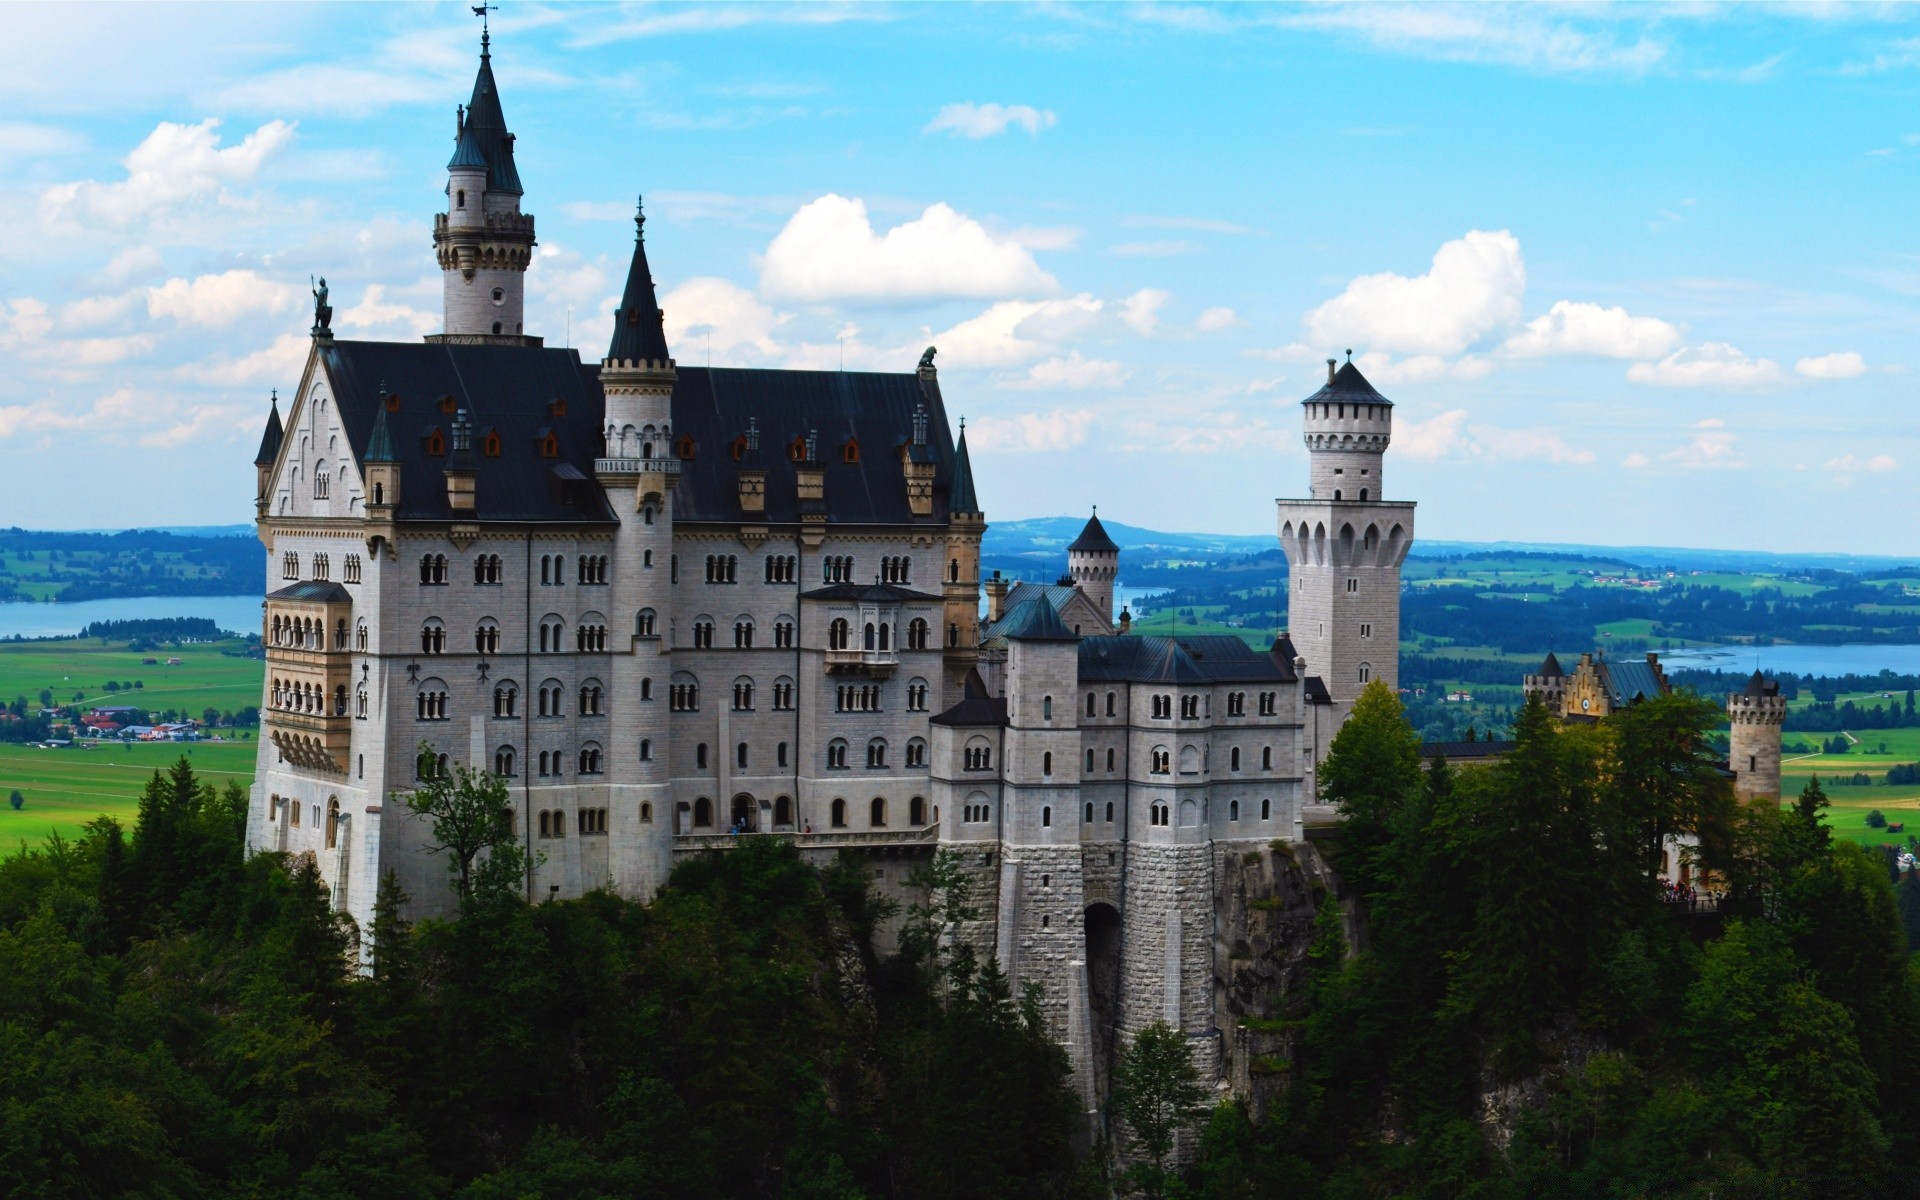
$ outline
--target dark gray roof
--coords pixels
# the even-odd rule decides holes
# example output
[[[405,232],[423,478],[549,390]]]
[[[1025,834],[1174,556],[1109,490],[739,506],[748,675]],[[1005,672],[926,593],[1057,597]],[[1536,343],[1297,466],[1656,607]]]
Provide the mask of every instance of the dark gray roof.
[[[765,512],[753,518],[768,523],[797,523],[801,517],[791,445],[816,430],[828,520],[843,524],[946,525],[949,489],[955,489],[956,456],[937,391],[929,394],[915,374],[692,367],[680,365],[671,403],[676,440],[692,437],[695,457],[683,462],[674,502],[676,521],[738,522],[743,519],[732,447],[756,417],[763,450],[758,467],[765,470]],[[923,518],[911,513],[899,448],[911,438],[915,410],[925,403],[930,413],[928,450],[935,465],[933,512]],[[857,461],[847,462],[848,443],[858,444]]]
[[[1565,674],[1554,653],[1549,652],[1537,674],[1545,678],[1564,678]]]
[[[456,139],[456,149],[446,168],[450,171],[465,169],[487,169],[488,165],[470,123],[462,119]]]
[[[1329,705],[1333,703],[1331,696],[1322,679],[1317,676],[1307,676],[1302,682],[1302,691],[1303,697],[1308,704]]]
[[[468,412],[482,442],[490,432],[500,438],[501,454],[475,457],[477,520],[612,523],[615,519],[600,488],[591,482],[593,462],[601,447],[600,421],[604,406],[595,370],[584,366],[574,350],[530,346],[333,341],[318,350],[335,391],[342,421],[360,462],[379,449],[375,430],[384,413],[394,458],[402,467],[396,519],[434,521],[451,519],[444,473],[450,459],[429,454],[428,439],[436,430],[449,450],[454,412],[442,411],[445,397]],[[550,431],[558,444],[558,458],[542,457],[539,442]],[[398,399],[398,411],[385,415],[383,387]]]
[[[989,696],[984,682],[977,669],[969,669],[963,685],[963,697],[957,704],[932,718],[931,723],[952,726],[989,727],[1006,725],[1008,721],[1006,698]]]
[[[636,208],[636,241],[621,304],[614,312],[614,330],[607,355],[612,360],[640,360],[660,362],[671,358],[663,327],[663,315],[658,304],[644,245],[644,212]]]
[[[268,594],[265,599],[310,602],[338,602],[350,600],[350,595],[341,583],[329,581],[310,580],[293,583]]]
[[[392,440],[388,422],[386,391],[383,387],[376,402],[374,424],[362,459],[363,463],[395,463],[398,459]]]
[[[1640,699],[1664,695],[1668,690],[1652,663],[1640,660],[1617,662],[1596,660],[1603,684],[1616,708]]]
[[[1291,682],[1296,681],[1296,661],[1301,657],[1286,631],[1281,631],[1270,651],[1270,656],[1286,681]]]
[[[1293,682],[1292,671],[1281,671],[1270,653],[1255,650],[1239,638],[1228,635],[1173,637],[1158,635],[1095,636],[1081,641],[1079,649],[1079,676],[1083,681],[1152,682],[1200,685],[1217,682]]]
[[[951,512],[966,513],[977,513],[981,512],[976,496],[969,455],[962,426],[956,453],[949,507]],[[940,423],[944,429],[944,417]]]
[[[1757,668],[1743,689],[1746,696],[1758,698],[1776,696],[1779,692],[1779,686],[1777,681],[1766,679]]]
[[[941,596],[915,591],[895,585],[878,583],[870,584],[845,583],[826,586],[801,594],[803,600],[887,603],[925,603],[943,601]]]
[[[255,461],[255,466],[270,466],[277,460],[277,454],[283,439],[283,426],[277,407],[277,391],[273,397],[269,416]]]
[[[1069,552],[1102,553],[1119,553],[1119,547],[1111,539],[1098,519],[1096,512],[1089,520],[1078,537],[1068,548]]]
[[[462,134],[472,133],[477,149],[488,166],[488,190],[518,195],[524,192],[513,160],[513,136],[507,130],[496,84],[490,63],[490,53],[484,45],[472,95],[468,105]]]
[[[1349,359],[1335,371],[1327,383],[1302,403],[1312,403],[1338,401],[1377,404],[1392,404],[1378,392]]]
[[[1033,599],[1022,604],[1007,614],[995,627],[994,636],[1011,640],[1061,642],[1079,641],[1079,637],[1064,625],[1055,607],[1043,599]]]

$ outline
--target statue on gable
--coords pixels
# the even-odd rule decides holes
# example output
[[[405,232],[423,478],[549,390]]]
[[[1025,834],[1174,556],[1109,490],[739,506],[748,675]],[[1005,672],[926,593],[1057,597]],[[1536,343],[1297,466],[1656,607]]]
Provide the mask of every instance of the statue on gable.
[[[315,313],[312,333],[316,336],[330,334],[330,325],[332,309],[329,303],[329,290],[325,278],[321,277],[313,285],[312,290],[315,301]]]

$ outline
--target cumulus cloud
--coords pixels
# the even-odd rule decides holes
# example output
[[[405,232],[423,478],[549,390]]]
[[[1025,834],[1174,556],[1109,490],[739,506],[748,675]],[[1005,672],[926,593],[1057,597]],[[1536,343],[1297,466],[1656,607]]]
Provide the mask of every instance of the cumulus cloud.
[[[229,360],[211,362],[183,368],[179,374],[189,379],[229,387],[236,387],[270,382],[291,381],[297,378],[309,352],[311,341],[309,337],[295,334],[280,335],[269,347]]]
[[[1709,418],[1695,423],[1694,432],[1686,444],[1662,456],[1662,460],[1684,469],[1738,469],[1746,466],[1736,446],[1736,436],[1724,429],[1724,420]]]
[[[1753,359],[1728,343],[1709,342],[1696,347],[1684,348],[1656,362],[1634,364],[1627,372],[1627,378],[1632,382],[1673,387],[1747,388],[1775,383],[1782,377],[1778,364],[1766,358]]]
[[[1054,112],[1023,105],[980,104],[967,102],[944,105],[924,132],[946,131],[953,135],[977,140],[1004,134],[1010,127],[1017,126],[1036,138],[1040,131],[1058,123]]]
[[[1231,307],[1215,306],[1204,310],[1195,321],[1195,328],[1200,332],[1216,332],[1230,328],[1239,323],[1237,315]]]
[[[1032,365],[1023,380],[1011,385],[1017,387],[1075,389],[1114,387],[1125,381],[1128,371],[1116,361],[1086,358],[1077,350],[1065,356],[1048,358]]]
[[[709,351],[721,362],[745,347],[767,357],[780,355],[781,348],[773,336],[775,330],[788,319],[759,300],[753,293],[717,276],[691,278],[667,293],[660,301],[669,344],[681,358],[692,361]]]
[[[230,438],[259,428],[239,406],[218,404],[182,405],[171,398],[123,387],[83,405],[64,397],[0,407],[0,438],[88,430],[118,442],[130,437],[142,445],[174,448],[222,431]]]
[[[1619,358],[1652,359],[1674,352],[1681,343],[1680,329],[1659,318],[1631,316],[1623,307],[1604,307],[1588,302],[1560,301],[1506,342],[1503,349],[1513,356],[1582,355]]]
[[[79,232],[91,221],[124,227],[162,210],[172,210],[189,203],[233,203],[232,187],[253,182],[269,159],[292,142],[295,127],[279,119],[261,126],[236,145],[222,146],[217,117],[192,125],[163,121],[123,161],[127,178],[117,182],[80,181],[55,185],[41,193],[40,210],[43,220],[52,227]]]
[[[1028,413],[1005,417],[982,417],[968,427],[969,441],[975,451],[1061,451],[1083,444],[1087,439],[1094,413],[1084,409]]]
[[[1129,328],[1142,335],[1152,334],[1159,325],[1158,311],[1170,300],[1170,293],[1161,289],[1143,288],[1126,298],[1121,304],[1120,318]]]
[[[1054,292],[1058,285],[1016,240],[996,237],[976,221],[941,202],[928,207],[920,217],[880,234],[874,229],[864,202],[829,193],[801,207],[772,241],[762,262],[761,290],[768,298],[818,302],[902,303],[957,298],[993,298]]]
[[[304,298],[305,292],[290,284],[268,279],[251,270],[235,269],[215,275],[203,275],[191,280],[176,277],[157,287],[148,289],[146,295],[148,313],[153,318],[170,317],[182,323],[207,327],[220,327],[257,313],[278,313],[286,311]]]
[[[1881,454],[1863,458],[1852,454],[1828,460],[1824,465],[1827,470],[1841,474],[1878,473],[1894,471],[1898,466],[1897,462],[1891,455]]]
[[[1500,461],[1543,461],[1559,464],[1587,465],[1596,461],[1593,452],[1572,448],[1560,435],[1538,429],[1506,429],[1483,423],[1470,424],[1467,410],[1455,409],[1437,415],[1423,422],[1407,422],[1394,432],[1394,450],[1414,459],[1479,458]]]
[[[1868,368],[1862,356],[1856,352],[1838,352],[1816,357],[1803,357],[1795,365],[1795,372],[1804,377],[1823,380],[1836,380],[1853,378],[1865,373]]]
[[[1383,351],[1420,355],[1448,356],[1462,353],[1490,334],[1515,323],[1520,315],[1527,276],[1519,242],[1509,231],[1475,231],[1439,247],[1426,274],[1410,277],[1388,272],[1355,278],[1342,293],[1310,312],[1305,320],[1312,341],[1320,345],[1364,346]]]
[[[1492,362],[1482,357],[1468,354],[1456,359],[1433,355],[1416,355],[1399,359],[1378,351],[1370,351],[1359,356],[1354,362],[1372,382],[1384,384],[1425,382],[1445,378],[1470,380],[1482,378],[1492,370]]]
[[[1017,366],[1057,353],[1061,343],[1091,327],[1104,309],[1104,302],[1084,293],[1068,299],[1041,301],[1002,301],[984,312],[933,336],[943,359],[963,369]]]
[[[403,302],[389,299],[386,286],[381,284],[369,284],[358,303],[336,315],[335,320],[344,328],[370,332],[382,332],[416,338],[432,332],[442,324],[443,314],[416,308]]]

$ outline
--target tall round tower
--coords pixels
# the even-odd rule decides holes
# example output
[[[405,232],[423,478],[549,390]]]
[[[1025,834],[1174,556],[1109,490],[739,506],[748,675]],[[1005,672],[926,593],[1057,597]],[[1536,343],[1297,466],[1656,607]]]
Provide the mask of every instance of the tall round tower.
[[[1288,562],[1288,633],[1311,675],[1319,678],[1342,719],[1363,687],[1375,680],[1397,689],[1400,612],[1400,568],[1414,537],[1414,503],[1383,499],[1382,464],[1391,437],[1392,403],[1374,389],[1349,359],[1343,366],[1329,359],[1327,384],[1303,401],[1304,439],[1310,455],[1309,497],[1278,500],[1281,546]]]
[[[1743,690],[1730,694],[1727,699],[1727,710],[1731,724],[1729,766],[1734,775],[1734,789],[1737,797],[1745,801],[1774,801],[1781,795],[1781,733],[1787,706],[1776,681],[1768,680],[1757,669]]]
[[[1068,548],[1069,576],[1098,610],[1110,628],[1113,622],[1113,592],[1117,576],[1119,549],[1098,520],[1097,507],[1077,538]]]
[[[524,283],[535,241],[534,218],[519,211],[523,192],[514,162],[514,135],[507,130],[490,62],[489,36],[483,33],[481,60],[471,100],[457,118],[455,153],[448,165],[447,210],[435,217],[434,241],[443,276],[444,339],[461,341],[524,340]]]

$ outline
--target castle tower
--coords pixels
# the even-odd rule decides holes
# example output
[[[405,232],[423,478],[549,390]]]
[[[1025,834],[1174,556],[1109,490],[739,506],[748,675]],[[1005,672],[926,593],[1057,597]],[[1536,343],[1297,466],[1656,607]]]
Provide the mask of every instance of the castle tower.
[[[1392,404],[1366,380],[1350,359],[1342,366],[1329,359],[1327,384],[1304,401],[1304,440],[1310,453],[1310,495],[1307,499],[1278,500],[1280,543],[1289,563],[1288,632],[1311,674],[1320,678],[1342,720],[1361,689],[1375,678],[1396,689],[1398,678],[1400,568],[1414,537],[1414,502],[1384,500],[1382,466],[1391,435]]]
[[[535,240],[534,218],[520,212],[522,189],[513,158],[514,136],[507,130],[490,62],[489,36],[483,32],[481,60],[471,100],[457,116],[455,153],[448,164],[447,210],[435,216],[434,243],[443,275],[444,339],[464,341],[503,339],[516,343],[524,340],[524,282]]]
[[[1111,539],[1097,518],[1097,507],[1078,537],[1068,548],[1069,576],[1098,610],[1109,628],[1113,625],[1113,591],[1117,576],[1119,548]]]
[[[255,460],[257,479],[256,507],[258,516],[265,516],[269,506],[273,472],[284,435],[281,417],[277,409],[277,388],[272,395],[270,413]]]
[[[944,622],[944,701],[948,706],[961,700],[967,675],[979,661],[980,549],[987,523],[976,494],[962,419],[956,450],[954,476],[949,487],[947,552],[948,564],[943,576]],[[933,350],[929,347],[918,369],[922,388],[938,398],[938,383],[932,362]]]
[[[1538,673],[1525,675],[1523,679],[1523,693],[1526,698],[1538,698],[1549,713],[1557,717],[1564,715],[1567,676],[1553,653],[1549,652]]]
[[[663,884],[670,870],[675,816],[670,799],[668,705],[638,702],[646,678],[662,682],[671,677],[669,630],[674,490],[681,462],[672,452],[671,400],[678,373],[669,352],[644,243],[644,211],[637,208],[635,246],[620,307],[614,311],[614,331],[599,373],[605,397],[604,449],[594,468],[621,523],[615,537],[613,600],[617,633],[612,642],[613,735],[607,748],[609,776],[619,781],[609,789],[614,882],[625,894],[647,896]]]
[[[1734,774],[1734,790],[1739,799],[1753,802],[1777,800],[1781,793],[1781,733],[1787,706],[1776,681],[1768,680],[1757,669],[1743,690],[1727,696],[1727,709],[1731,725],[1729,765]]]

